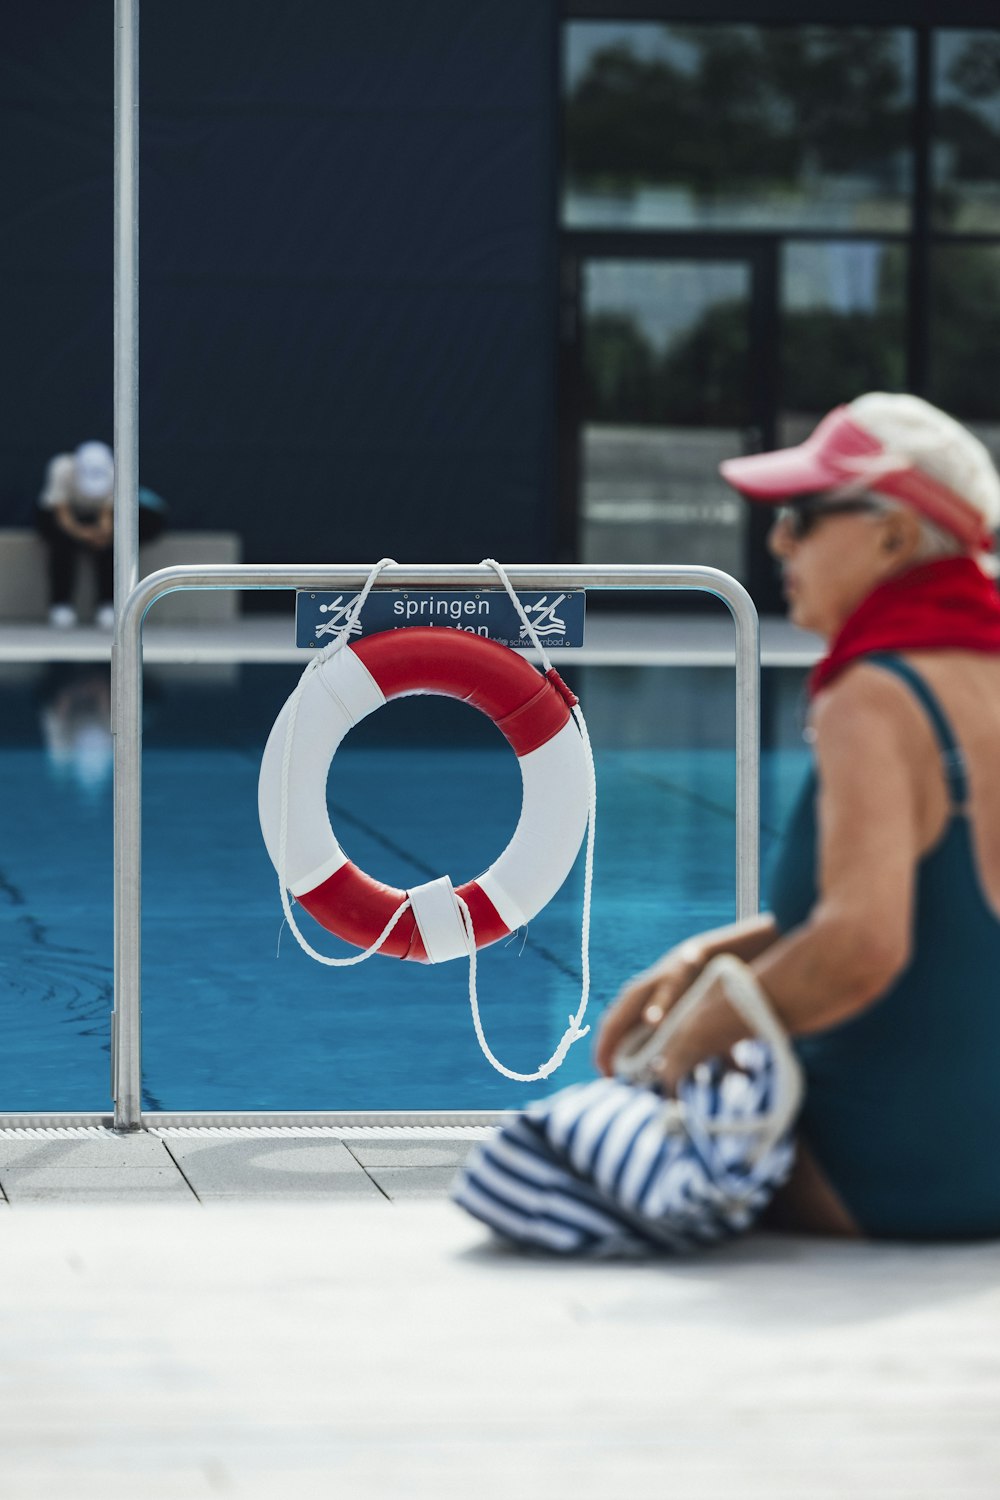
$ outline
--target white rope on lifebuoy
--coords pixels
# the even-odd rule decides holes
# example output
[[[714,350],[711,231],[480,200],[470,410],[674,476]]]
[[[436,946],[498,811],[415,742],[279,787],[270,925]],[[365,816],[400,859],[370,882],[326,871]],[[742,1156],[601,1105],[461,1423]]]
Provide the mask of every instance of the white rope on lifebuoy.
[[[451,629],[417,627],[347,643],[371,589],[390,558],[377,563],[333,642],[311,659],[273,727],[262,761],[259,788],[260,826],[277,873],[284,918],[300,946],[313,960],[330,967],[354,966],[378,952],[435,963],[463,955],[469,961],[469,997],[477,1039],[490,1063],[508,1078],[526,1083],[549,1076],[560,1065],[573,1042],[588,1033],[582,1025],[590,988],[589,937],[596,793],[593,757],[582,712],[551,663],[501,565],[486,558],[513,600],[526,634],[542,658],[544,677],[522,657],[497,643]],[[379,885],[347,860],[330,826],[326,803],[326,779],[335,751],[351,727],[393,697],[414,692],[435,692],[466,699],[494,719],[516,751],[522,776],[522,812],[512,840],[488,871],[455,890],[447,876],[403,892]],[[587,830],[587,846],[582,929],[582,987],[580,1003],[553,1055],[532,1074],[515,1073],[497,1060],[487,1044],[478,1010],[476,950],[528,923],[564,883]],[[305,939],[294,918],[290,895],[326,927],[363,950],[341,959],[320,953]]]

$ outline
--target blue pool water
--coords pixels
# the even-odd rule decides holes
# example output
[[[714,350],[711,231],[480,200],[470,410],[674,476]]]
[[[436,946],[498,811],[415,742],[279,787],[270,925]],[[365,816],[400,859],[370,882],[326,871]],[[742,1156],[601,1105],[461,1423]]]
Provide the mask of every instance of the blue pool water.
[[[245,668],[229,680],[150,678],[145,732],[143,938],[144,1104],[150,1109],[488,1109],[520,1104],[540,1090],[503,1079],[479,1052],[468,1009],[466,966],[457,962],[433,968],[378,958],[355,968],[331,972],[310,962],[282,928],[276,884],[255,817],[257,770],[268,728],[297,676],[293,669]],[[112,972],[111,788],[107,768],[106,681],[92,670],[66,668],[0,685],[4,716],[0,751],[5,797],[0,826],[0,981],[5,1034],[0,1056],[0,1111],[105,1109],[108,1105],[108,1026]],[[596,668],[576,674],[597,754],[599,810],[591,952],[593,1020],[625,979],[681,937],[734,916],[734,770],[731,674],[723,671]],[[370,873],[402,888],[448,871],[457,884],[493,862],[517,821],[520,782],[514,757],[488,721],[457,704],[411,700],[388,708],[354,732],[336,759],[329,787],[332,824],[349,855]],[[526,932],[479,955],[482,1020],[493,1051],[510,1068],[530,1073],[551,1053],[579,999],[582,858],[562,891]],[[767,682],[762,786],[765,854],[805,765],[798,722],[798,674],[771,673]],[[576,1046],[554,1082],[571,1082],[592,1073],[589,1038]],[[326,952],[350,952],[301,914],[302,929]]]

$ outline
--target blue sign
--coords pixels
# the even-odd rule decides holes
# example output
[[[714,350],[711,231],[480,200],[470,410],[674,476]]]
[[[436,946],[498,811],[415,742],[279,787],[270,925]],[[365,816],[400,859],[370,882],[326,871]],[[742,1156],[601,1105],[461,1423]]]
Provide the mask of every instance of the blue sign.
[[[508,594],[500,589],[448,591],[410,590],[372,591],[351,633],[352,638],[384,631],[419,626],[456,628],[511,647],[531,649],[532,643]],[[582,591],[523,592],[517,596],[546,650],[583,646],[586,593]],[[358,593],[298,591],[296,599],[296,645],[301,648],[321,648],[329,644],[343,626],[358,597]]]

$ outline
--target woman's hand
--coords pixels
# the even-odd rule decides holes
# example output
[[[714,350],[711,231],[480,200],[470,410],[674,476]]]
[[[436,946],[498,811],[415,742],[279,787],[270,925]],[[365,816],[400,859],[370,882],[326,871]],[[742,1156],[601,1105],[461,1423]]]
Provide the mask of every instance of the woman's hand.
[[[635,977],[622,991],[602,1018],[595,1050],[595,1064],[606,1077],[612,1075],[615,1054],[626,1035],[641,1023],[655,1027],[701,974],[711,955],[707,946],[693,938],[670,950],[652,967]]]
[[[627,1033],[642,1022],[655,1026],[699,976],[710,959],[722,953],[730,953],[750,963],[775,943],[779,935],[772,915],[764,914],[744,919],[734,924],[697,935],[668,951],[660,960],[629,983],[601,1019],[595,1051],[595,1064],[604,1075],[612,1075],[615,1053]]]

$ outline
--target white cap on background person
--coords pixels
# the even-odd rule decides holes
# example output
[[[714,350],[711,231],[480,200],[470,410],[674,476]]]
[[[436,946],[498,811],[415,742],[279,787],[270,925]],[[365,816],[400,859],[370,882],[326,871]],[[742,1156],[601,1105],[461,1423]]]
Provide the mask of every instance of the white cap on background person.
[[[82,498],[95,500],[109,497],[113,494],[114,478],[114,460],[112,452],[108,445],[99,441],[88,441],[77,447],[74,456],[74,481],[77,494]]]

